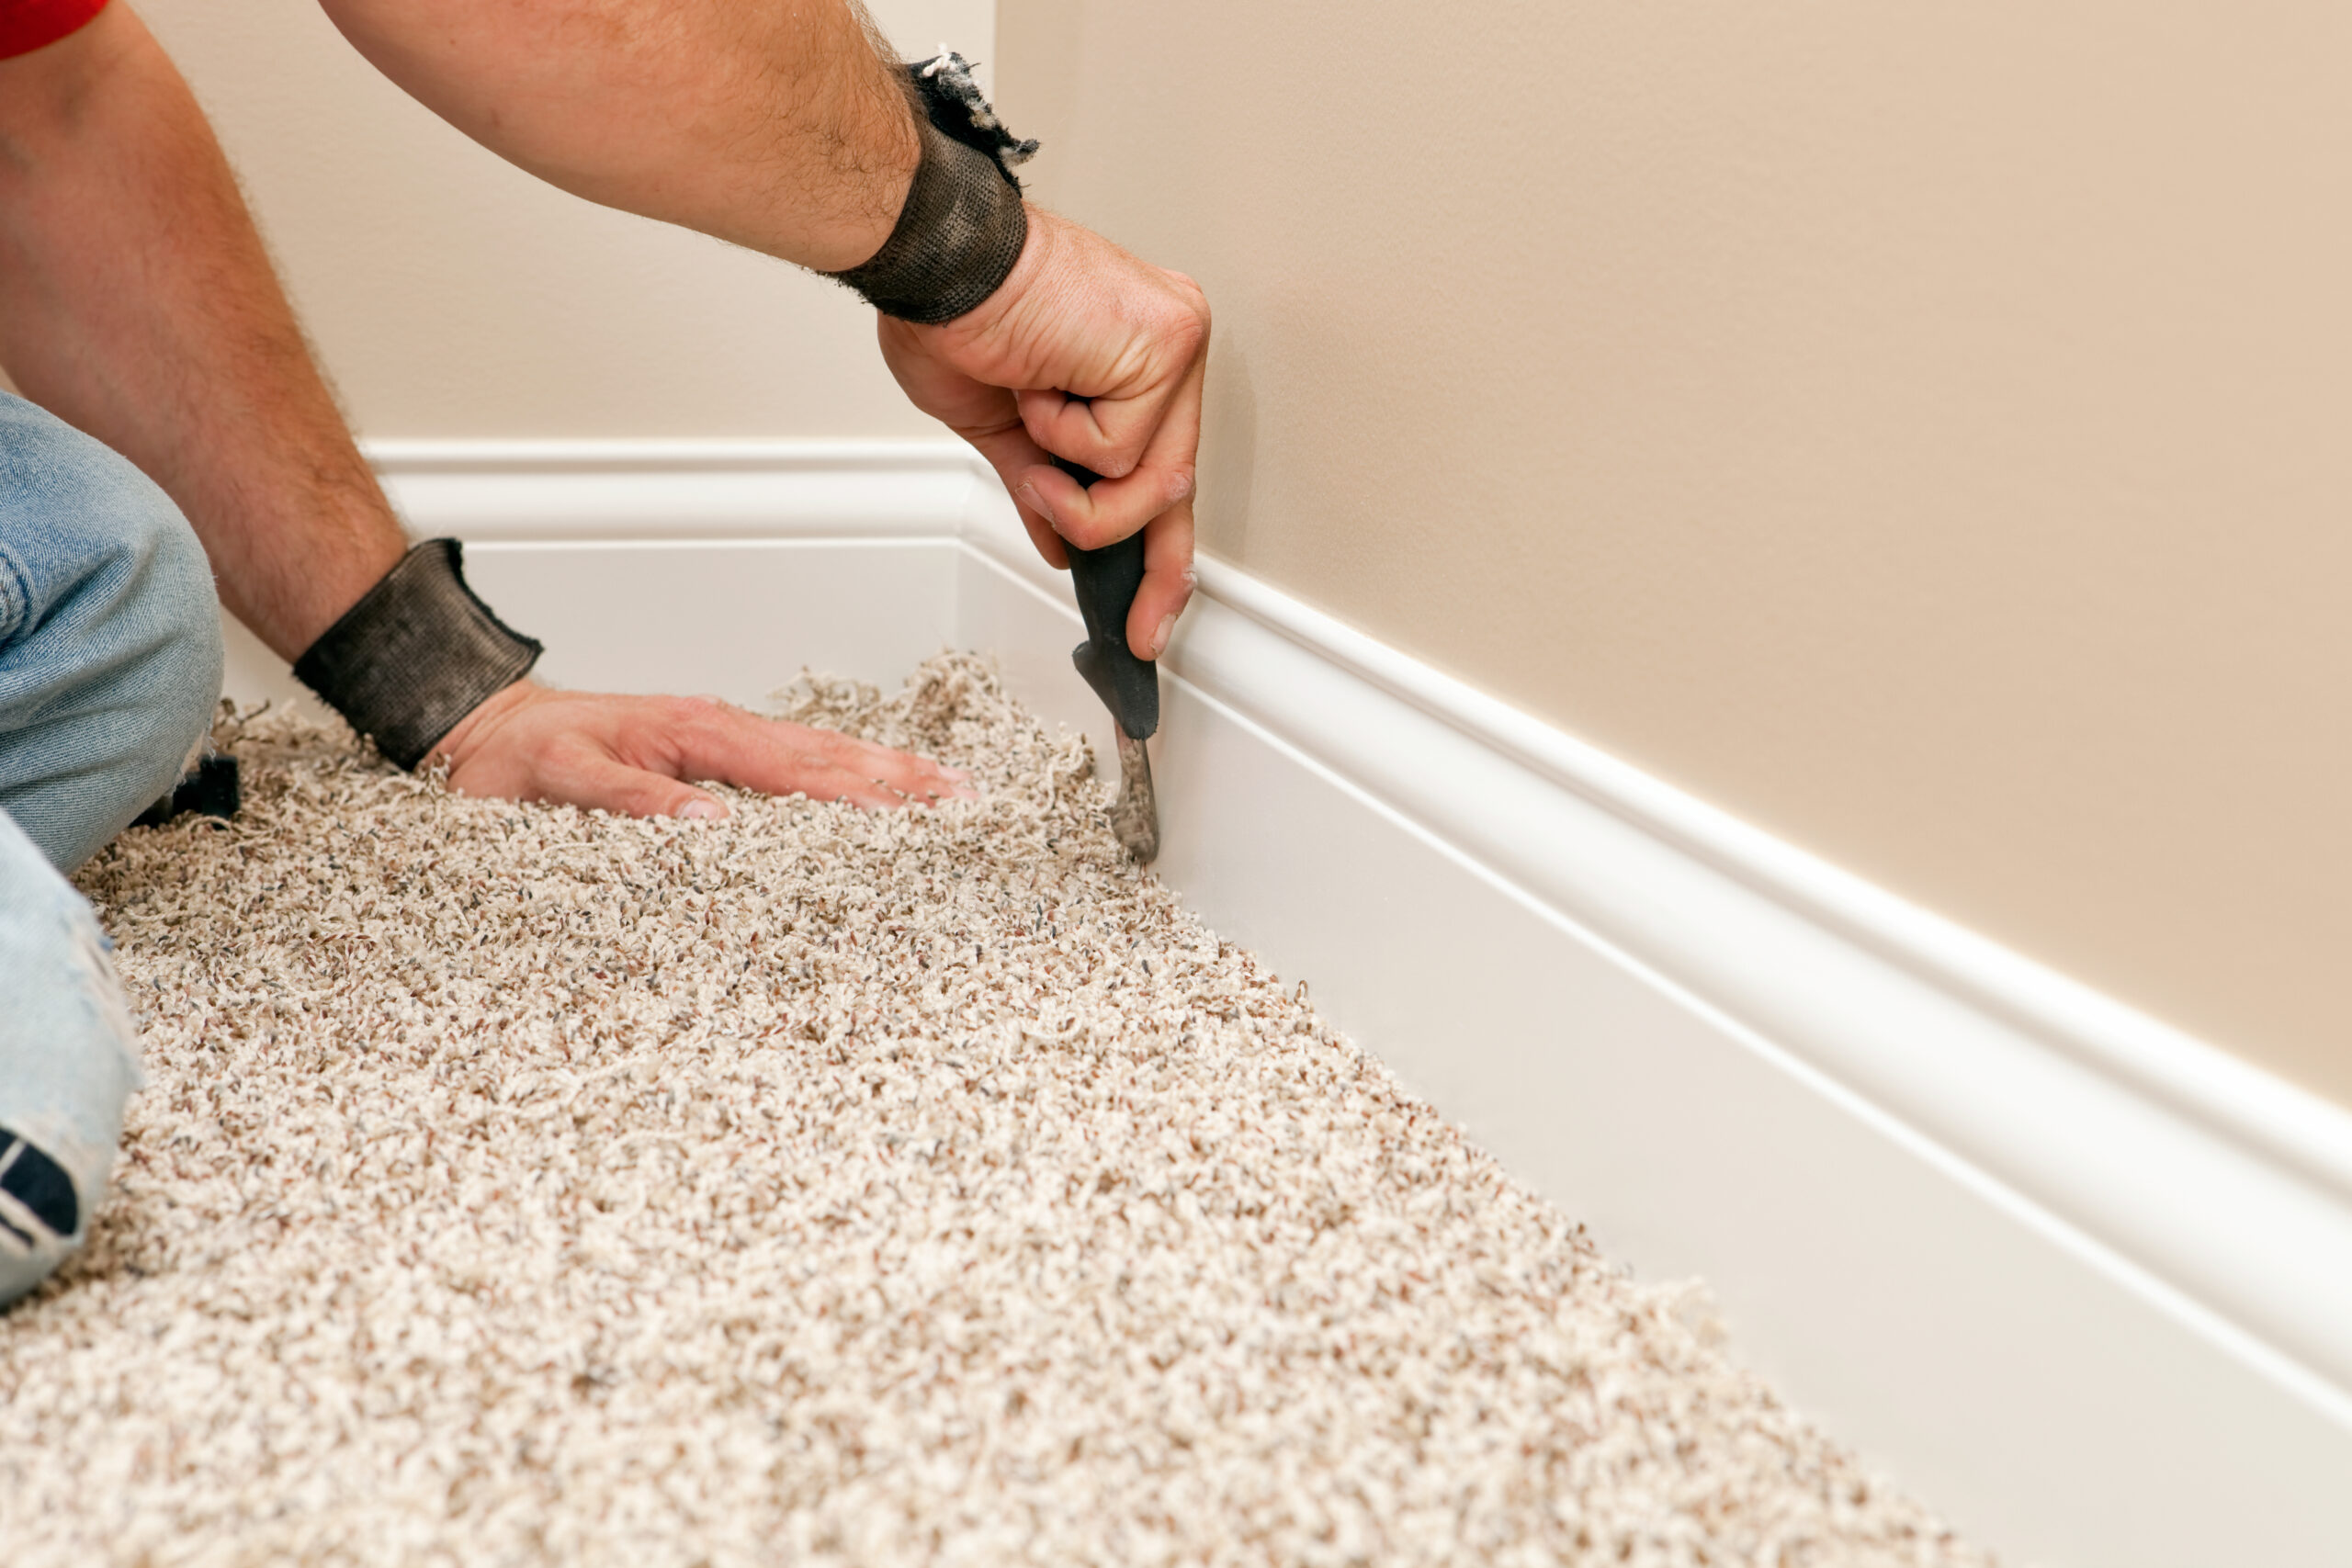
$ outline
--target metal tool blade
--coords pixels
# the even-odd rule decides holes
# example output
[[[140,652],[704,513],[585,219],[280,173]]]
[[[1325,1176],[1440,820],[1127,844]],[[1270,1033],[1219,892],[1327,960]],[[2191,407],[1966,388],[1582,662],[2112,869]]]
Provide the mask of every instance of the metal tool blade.
[[[1119,792],[1108,813],[1116,837],[1140,864],[1148,865],[1157,856],[1159,838],[1155,787],[1145,741],[1132,739],[1114,722],[1122,774]]]

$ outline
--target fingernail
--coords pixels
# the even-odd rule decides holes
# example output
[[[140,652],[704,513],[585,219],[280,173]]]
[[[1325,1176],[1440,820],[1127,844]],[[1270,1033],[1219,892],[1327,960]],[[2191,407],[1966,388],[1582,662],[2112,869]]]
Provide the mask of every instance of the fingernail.
[[[1180,473],[1175,476],[1170,487],[1169,504],[1172,505],[1182,502],[1193,494],[1194,482],[1191,474]]]
[[[697,819],[723,819],[728,814],[727,808],[719,802],[706,796],[689,800],[681,807],[676,814],[680,818]]]
[[[1163,617],[1153,637],[1152,650],[1155,659],[1163,654],[1171,637],[1177,616],[1171,613]]]
[[[1043,517],[1051,525],[1057,525],[1054,513],[1032,484],[1023,483],[1016,492],[1016,496],[1024,504]]]

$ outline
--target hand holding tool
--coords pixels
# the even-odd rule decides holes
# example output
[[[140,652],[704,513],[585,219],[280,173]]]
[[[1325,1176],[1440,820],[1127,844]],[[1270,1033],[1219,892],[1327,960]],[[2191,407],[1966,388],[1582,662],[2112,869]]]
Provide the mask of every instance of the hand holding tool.
[[[1091,551],[1066,543],[1076,596],[1089,637],[1073,651],[1073,663],[1114,716],[1122,776],[1120,790],[1109,814],[1115,834],[1139,863],[1148,864],[1158,855],[1159,825],[1153,780],[1144,741],[1158,729],[1159,703],[1156,664],[1134,655],[1126,640],[1126,620],[1145,570],[1144,540],[1141,533]],[[1054,465],[1089,488],[1102,477],[1073,462],[1055,457]]]

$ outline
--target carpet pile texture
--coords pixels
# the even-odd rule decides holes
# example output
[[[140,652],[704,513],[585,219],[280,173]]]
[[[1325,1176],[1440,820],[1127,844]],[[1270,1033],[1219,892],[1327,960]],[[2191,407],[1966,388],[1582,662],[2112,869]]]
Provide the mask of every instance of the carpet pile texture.
[[[1317,1016],[1306,996],[1204,928],[1116,847],[1083,739],[1046,735],[974,658],[943,654],[895,694],[813,680],[783,695],[787,713],[973,768],[986,798],[903,814],[735,795],[725,822],[643,821],[454,795],[362,756],[346,734],[265,715],[236,738],[248,798],[239,818],[130,831],[85,872],[144,1029],[147,1080],[93,1246],[0,1325],[0,1539],[11,1563],[1286,1563],[1969,1564],[1987,1559],[1790,1411],[1720,1351],[1695,1291],[1637,1282]]]

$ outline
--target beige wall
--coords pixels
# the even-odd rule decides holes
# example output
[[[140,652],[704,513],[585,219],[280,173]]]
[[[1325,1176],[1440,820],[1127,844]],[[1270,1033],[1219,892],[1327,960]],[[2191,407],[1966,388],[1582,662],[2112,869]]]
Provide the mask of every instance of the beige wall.
[[[999,100],[1016,130],[1046,136],[1040,195],[1206,286],[1218,314],[1202,490],[1205,548],[1849,868],[2307,1085],[2352,1097],[2352,206],[2351,13],[2325,4],[1947,7],[1677,4],[1002,0]]]
[[[906,404],[875,354],[871,314],[842,289],[766,258],[579,201],[536,182],[451,130],[373,72],[309,0],[132,0],[196,86],[235,162],[303,315],[359,429],[369,436],[937,435],[939,428]],[[994,0],[877,0],[872,8],[893,39],[917,58],[947,39],[969,56],[990,52]]]

